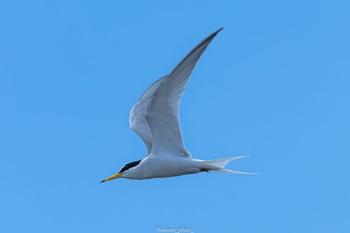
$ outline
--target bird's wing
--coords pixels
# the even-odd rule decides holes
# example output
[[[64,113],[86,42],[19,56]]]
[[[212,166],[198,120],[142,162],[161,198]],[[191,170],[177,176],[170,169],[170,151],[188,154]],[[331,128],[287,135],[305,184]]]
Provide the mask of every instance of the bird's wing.
[[[222,28],[221,28],[209,36],[200,43],[176,66],[174,70],[162,80],[154,90],[153,95],[148,97],[150,102],[147,105],[146,113],[145,117],[150,129],[152,137],[152,154],[159,155],[175,155],[187,157],[192,157],[186,149],[183,143],[179,120],[179,105],[190,76],[198,60],[209,44],[212,40]]]
[[[152,134],[149,126],[145,118],[146,111],[147,107],[150,102],[151,98],[150,98],[158,87],[159,85],[165,77],[162,77],[151,85],[143,94],[137,103],[135,104],[131,110],[129,118],[130,127],[135,133],[139,135],[144,142],[146,146],[147,151],[147,155],[151,152],[152,146]]]

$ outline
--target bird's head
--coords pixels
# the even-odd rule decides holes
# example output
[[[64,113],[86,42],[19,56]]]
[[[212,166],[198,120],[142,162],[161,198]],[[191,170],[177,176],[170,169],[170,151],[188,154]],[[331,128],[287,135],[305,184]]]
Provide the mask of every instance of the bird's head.
[[[138,161],[131,162],[123,166],[121,170],[117,173],[109,177],[108,177],[101,181],[101,183],[115,179],[120,178],[124,178],[122,177],[126,175],[127,172],[128,174],[129,169],[134,167],[138,165],[141,161],[142,160],[138,160]]]

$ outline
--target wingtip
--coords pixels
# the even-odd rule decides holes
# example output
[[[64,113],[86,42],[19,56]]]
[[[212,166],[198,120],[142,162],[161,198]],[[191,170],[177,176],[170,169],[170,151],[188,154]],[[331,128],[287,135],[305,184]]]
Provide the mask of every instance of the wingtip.
[[[203,42],[206,41],[210,40],[211,41],[218,33],[224,29],[224,27],[222,27],[220,28],[215,31],[204,40]]]
[[[104,183],[106,181],[104,180],[103,180],[99,183]]]
[[[212,34],[216,34],[215,35],[217,34],[225,28],[223,27],[222,27],[218,29]]]

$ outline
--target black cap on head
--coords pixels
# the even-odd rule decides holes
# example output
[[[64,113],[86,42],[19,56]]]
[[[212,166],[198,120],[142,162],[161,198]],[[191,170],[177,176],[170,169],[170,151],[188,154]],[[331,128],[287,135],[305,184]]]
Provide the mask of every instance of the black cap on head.
[[[127,164],[118,172],[121,173],[129,169],[138,165],[141,161],[142,160],[137,160],[139,161],[135,161]]]

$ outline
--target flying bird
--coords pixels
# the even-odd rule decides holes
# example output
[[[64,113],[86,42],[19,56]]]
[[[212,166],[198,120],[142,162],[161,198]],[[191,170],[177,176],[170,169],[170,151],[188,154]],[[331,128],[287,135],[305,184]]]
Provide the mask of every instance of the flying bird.
[[[139,100],[132,108],[130,114],[129,121],[131,129],[142,139],[146,146],[146,158],[126,164],[119,172],[101,181],[102,182],[109,181],[118,178],[123,178],[139,180],[144,179],[170,177],[203,172],[223,172],[235,174],[248,174],[248,173],[230,170],[225,168],[228,162],[242,158],[244,156],[238,156],[226,158],[210,160],[202,160],[192,158],[191,154],[184,146],[179,120],[179,108],[182,97],[192,72],[199,59],[207,47],[214,38],[223,28],[220,28],[202,41],[184,57],[176,67],[167,75],[154,82],[143,94]]]

